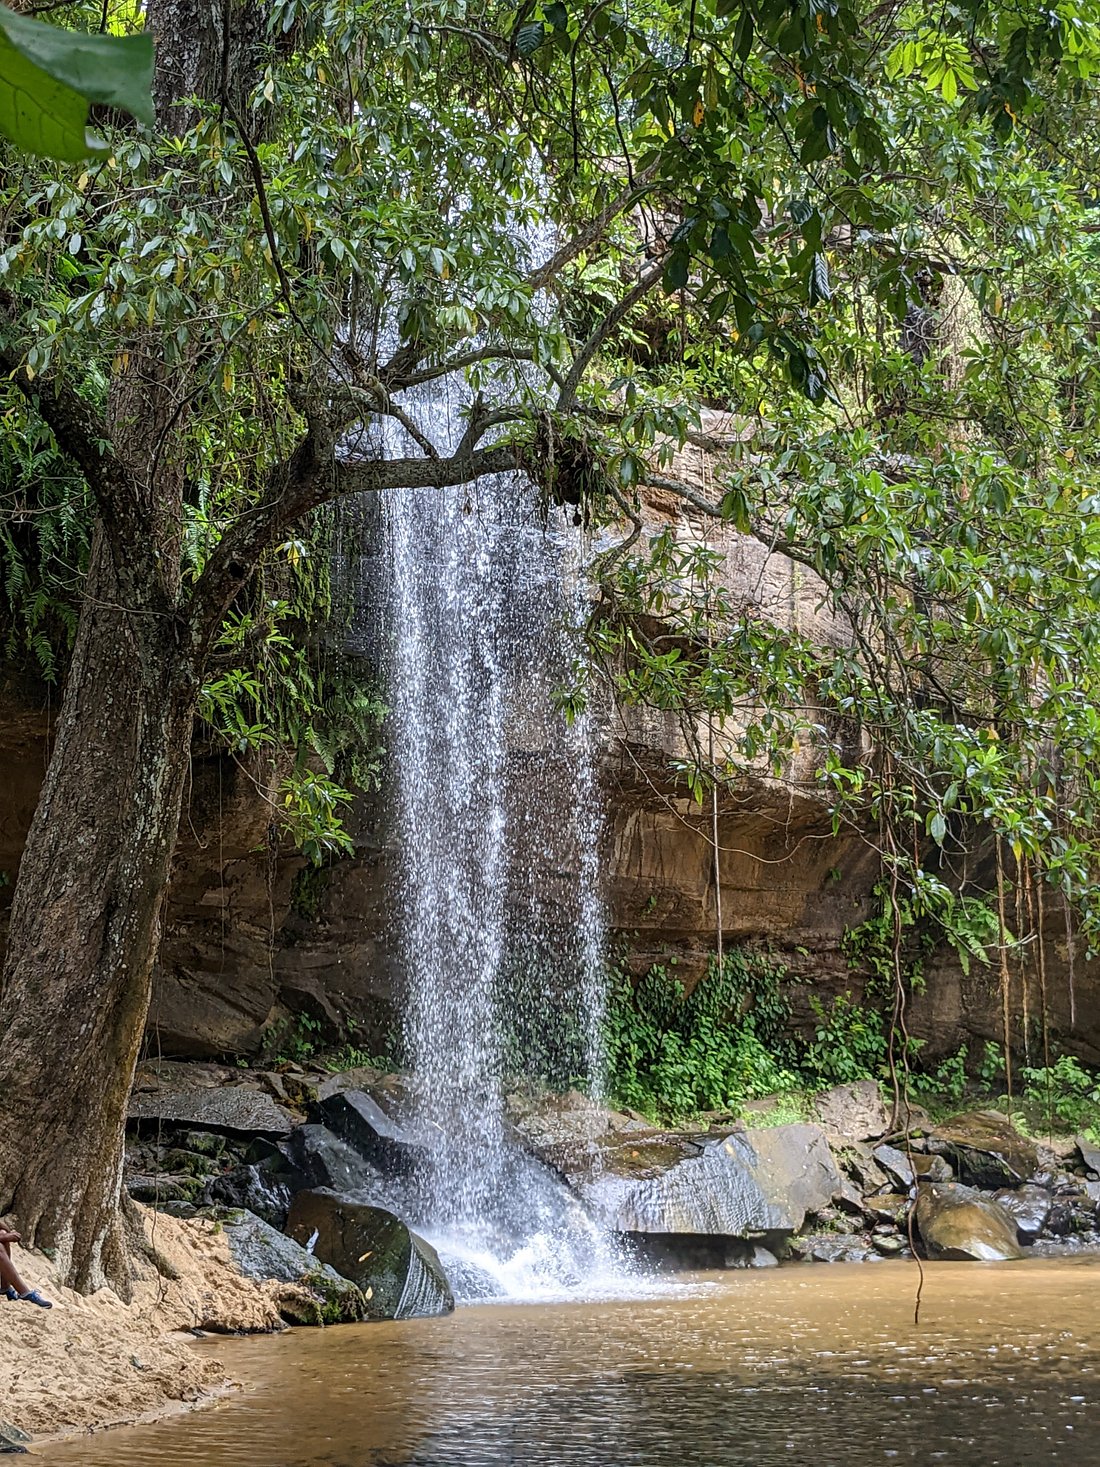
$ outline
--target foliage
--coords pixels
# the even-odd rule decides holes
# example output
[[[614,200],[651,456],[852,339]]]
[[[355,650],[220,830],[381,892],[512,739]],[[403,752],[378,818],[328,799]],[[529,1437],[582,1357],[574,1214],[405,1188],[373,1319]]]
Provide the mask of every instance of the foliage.
[[[109,152],[108,145],[85,128],[90,103],[120,108],[147,126],[154,124],[151,90],[154,57],[152,39],[144,35],[116,36],[88,35],[69,32],[0,7],[0,132],[26,151],[69,163]]]
[[[654,966],[635,984],[623,970],[615,971],[609,994],[604,1027],[608,1091],[614,1101],[653,1116],[680,1117],[702,1111],[731,1109],[750,1098],[799,1088],[800,1078],[785,1062],[782,1028],[789,1013],[780,988],[781,973],[762,955],[737,950],[724,956],[720,968],[714,960],[689,995],[664,966]]]
[[[810,1001],[816,1022],[812,1037],[806,1045],[802,1057],[803,1069],[821,1085],[841,1084],[871,1077],[884,1077],[888,1051],[888,1041],[884,1019],[878,1010],[865,1008],[854,1003],[850,994],[838,995],[828,1008],[815,996]]]
[[[1085,1069],[1078,1060],[1069,1055],[1062,1055],[1049,1066],[1023,1066],[1021,1072],[1027,1099],[1033,1112],[1038,1111],[1041,1117],[1040,1125],[1052,1125],[1054,1129],[1074,1132],[1097,1129],[1100,1125],[1100,1076]]]

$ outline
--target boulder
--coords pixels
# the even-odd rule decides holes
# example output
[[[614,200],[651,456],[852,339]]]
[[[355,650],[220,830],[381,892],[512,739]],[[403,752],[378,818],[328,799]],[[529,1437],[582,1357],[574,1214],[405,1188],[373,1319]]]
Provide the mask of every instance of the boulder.
[[[367,1202],[382,1201],[384,1183],[382,1171],[324,1125],[308,1124],[293,1130],[284,1147],[284,1153],[305,1189],[324,1189]]]
[[[338,1137],[351,1146],[370,1162],[386,1171],[406,1170],[424,1149],[424,1138],[410,1125],[388,1114],[372,1096],[361,1090],[350,1089],[334,1092],[319,1101],[316,1109],[322,1120]]]
[[[921,1186],[915,1209],[914,1218],[928,1257],[932,1259],[978,1261],[999,1261],[1019,1259],[1023,1256],[1018,1243],[1015,1219],[1000,1205],[968,1187],[957,1184],[930,1184]]]
[[[281,1136],[289,1134],[292,1128],[292,1118],[265,1090],[241,1085],[222,1088],[197,1087],[186,1089],[163,1089],[136,1093],[131,1096],[128,1115],[132,1121],[155,1121],[176,1125],[200,1126],[211,1130]]]
[[[347,1200],[327,1191],[300,1192],[292,1205],[287,1227],[290,1237],[303,1244],[311,1244],[316,1257],[331,1265],[340,1275],[353,1280],[363,1293],[366,1317],[374,1319],[403,1319],[444,1314],[454,1310],[454,1296],[435,1250],[393,1214],[383,1209]]]
[[[842,1169],[855,1183],[864,1196],[888,1185],[889,1179],[886,1173],[875,1160],[871,1148],[865,1144],[856,1142],[848,1142],[835,1148],[837,1158]]]
[[[815,1097],[812,1103],[813,1117],[828,1134],[849,1141],[863,1141],[881,1136],[888,1128],[889,1116],[876,1082],[866,1080],[837,1086]]]
[[[865,1262],[875,1256],[864,1237],[859,1234],[823,1233],[803,1236],[798,1238],[792,1249],[806,1261],[830,1263],[843,1262]]]
[[[871,1239],[871,1245],[875,1252],[884,1257],[898,1257],[908,1252],[907,1242],[903,1236],[894,1231],[884,1233],[875,1233]]]
[[[1100,1176],[1100,1148],[1083,1136],[1076,1136],[1075,1141],[1076,1149],[1087,1171]]]
[[[954,1173],[949,1163],[943,1155],[935,1154],[922,1154],[914,1152],[911,1159],[917,1178],[936,1183],[947,1183],[955,1180]]]
[[[994,1200],[1015,1220],[1019,1242],[1031,1243],[1040,1235],[1051,1214],[1052,1198],[1044,1188],[1034,1185],[1027,1185],[1018,1189],[1003,1189],[995,1194]]]
[[[534,1095],[519,1093],[508,1095],[505,1104],[506,1114],[515,1131],[537,1155],[547,1148],[592,1141],[613,1133],[648,1135],[653,1133],[652,1123],[604,1108],[580,1091],[571,1090],[563,1093],[549,1092]]]
[[[881,1145],[873,1149],[873,1155],[875,1160],[888,1174],[894,1182],[907,1189],[914,1183],[914,1170],[907,1155],[902,1151],[890,1145]]]
[[[125,1177],[126,1191],[133,1200],[156,1208],[169,1203],[196,1203],[201,1194],[203,1186],[202,1179],[190,1175],[161,1173],[146,1174],[132,1173]]]
[[[366,1304],[358,1287],[302,1245],[250,1212],[242,1211],[223,1224],[230,1254],[238,1271],[245,1277],[261,1281],[274,1281],[297,1286],[306,1294],[305,1299],[290,1292],[279,1300],[280,1311],[294,1323],[313,1324],[360,1320],[367,1314]]]
[[[865,1206],[868,1213],[880,1222],[900,1226],[904,1225],[909,1206],[909,1196],[897,1193],[885,1193],[865,1199]]]
[[[27,1443],[31,1442],[31,1437],[19,1428],[0,1420],[0,1454],[27,1454]]]
[[[934,1127],[925,1144],[930,1153],[944,1155],[952,1162],[961,1181],[975,1187],[993,1189],[1021,1186],[1039,1170],[1039,1158],[1035,1143],[1018,1132],[1008,1117],[997,1111],[978,1111],[961,1115]]]
[[[281,1157],[272,1161],[250,1164],[243,1163],[207,1180],[204,1187],[203,1200],[212,1204],[247,1210],[275,1228],[281,1228],[285,1222],[292,1195],[287,1177],[280,1171]]]
[[[554,1163],[598,1223],[615,1231],[648,1234],[700,1234],[742,1237],[799,1231],[807,1214],[825,1209],[841,1189],[841,1179],[823,1132],[817,1125],[797,1124],[732,1132],[724,1137],[653,1132],[649,1137],[615,1137],[583,1147],[559,1149]]]

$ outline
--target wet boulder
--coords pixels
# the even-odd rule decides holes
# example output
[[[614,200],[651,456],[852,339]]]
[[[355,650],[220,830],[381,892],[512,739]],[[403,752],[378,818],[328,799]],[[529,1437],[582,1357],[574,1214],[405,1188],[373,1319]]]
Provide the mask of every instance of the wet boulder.
[[[367,1316],[366,1302],[357,1286],[299,1243],[250,1212],[241,1211],[222,1224],[230,1253],[237,1270],[245,1277],[260,1281],[273,1281],[298,1287],[278,1299],[280,1310],[291,1323],[313,1324],[355,1321]]]
[[[929,1153],[946,1156],[954,1167],[961,1181],[975,1187],[991,1189],[1018,1187],[1029,1180],[1039,1169],[1039,1156],[1035,1143],[1018,1132],[1008,1117],[997,1111],[978,1111],[961,1115],[936,1126],[927,1138],[926,1147]]]
[[[1015,1221],[1020,1243],[1031,1243],[1041,1234],[1051,1214],[1052,1208],[1052,1197],[1042,1186],[1026,1185],[1018,1189],[1002,1189],[995,1194],[994,1199]]]
[[[377,1202],[382,1201],[383,1174],[380,1169],[324,1125],[308,1124],[295,1129],[282,1148],[299,1181],[299,1186],[308,1189],[327,1189],[362,1201]]]
[[[914,1220],[929,1259],[976,1261],[1002,1261],[1019,1259],[1023,1256],[1018,1243],[1016,1221],[1003,1207],[971,1188],[958,1184],[930,1184],[921,1186],[914,1213]]]
[[[424,1149],[424,1138],[413,1126],[387,1111],[367,1091],[346,1089],[329,1094],[317,1104],[317,1112],[324,1124],[342,1140],[383,1171],[393,1172],[407,1170]]]
[[[299,1192],[291,1208],[286,1230],[295,1241],[310,1246],[317,1257],[333,1267],[339,1274],[354,1281],[363,1294],[367,1319],[403,1319],[447,1314],[454,1309],[454,1296],[435,1250],[393,1214],[385,1210],[345,1199],[327,1191]]]
[[[801,1124],[735,1131],[723,1137],[662,1133],[647,1136],[617,1136],[581,1147],[549,1148],[546,1153],[598,1223],[614,1231],[647,1234],[701,1234],[743,1237],[799,1231],[808,1213],[822,1211],[841,1190],[842,1181],[823,1132],[816,1125]]]
[[[814,1097],[812,1104],[814,1118],[827,1134],[848,1141],[864,1141],[881,1136],[888,1128],[889,1116],[876,1082],[868,1080],[838,1085]]]

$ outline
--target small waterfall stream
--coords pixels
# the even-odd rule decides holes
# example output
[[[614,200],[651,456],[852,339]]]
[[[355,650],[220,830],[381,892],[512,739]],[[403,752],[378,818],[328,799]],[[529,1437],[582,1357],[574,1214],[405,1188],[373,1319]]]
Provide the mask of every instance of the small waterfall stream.
[[[430,1143],[410,1189],[413,1222],[439,1247],[460,1297],[495,1295],[531,1298],[594,1285],[617,1270],[613,1252],[563,1186],[510,1138],[504,1103],[509,1083],[543,1081],[600,1090],[602,916],[597,884],[600,820],[592,732],[587,714],[568,723],[555,696],[569,678],[586,601],[577,535],[543,513],[534,485],[517,473],[446,491],[392,491],[382,497],[387,596],[384,611],[392,827],[400,849],[392,910],[406,987],[405,1040],[417,1127]],[[460,390],[447,383],[419,399],[416,413],[442,449],[461,434]]]

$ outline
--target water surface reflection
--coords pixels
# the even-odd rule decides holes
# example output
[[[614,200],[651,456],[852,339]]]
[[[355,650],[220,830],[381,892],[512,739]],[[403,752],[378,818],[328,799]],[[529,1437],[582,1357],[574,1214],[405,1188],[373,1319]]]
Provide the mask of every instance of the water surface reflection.
[[[203,1412],[42,1449],[42,1460],[96,1467],[534,1467],[853,1467],[890,1462],[952,1462],[958,1467],[1036,1467],[1047,1464],[1100,1464],[1096,1405],[1100,1356],[1099,1261],[1081,1258],[1006,1265],[937,1265],[928,1270],[920,1327],[911,1323],[916,1270],[905,1264],[815,1266],[713,1278],[684,1295],[608,1303],[467,1308],[447,1319],[288,1334],[275,1339],[216,1342],[216,1353],[251,1386],[240,1395]]]

